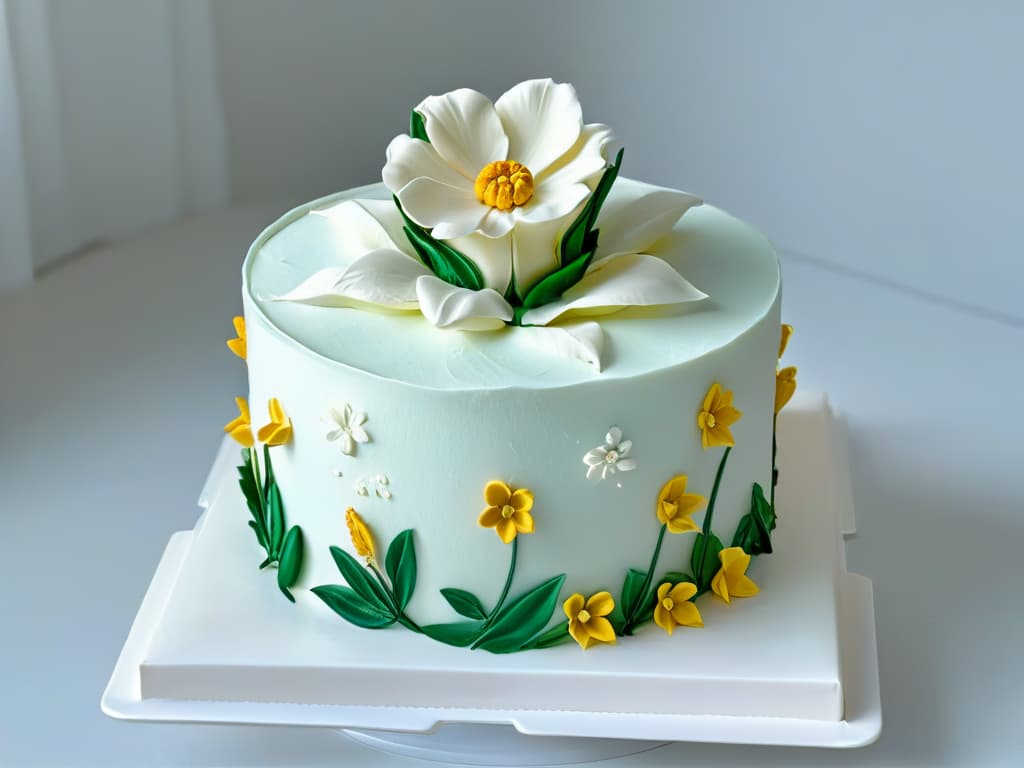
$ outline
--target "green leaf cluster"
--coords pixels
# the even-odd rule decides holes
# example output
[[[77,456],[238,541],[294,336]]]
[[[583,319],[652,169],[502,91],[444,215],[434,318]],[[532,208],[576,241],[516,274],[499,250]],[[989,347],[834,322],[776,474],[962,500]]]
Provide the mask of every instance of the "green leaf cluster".
[[[691,567],[694,579],[699,591],[703,592],[710,588],[711,583],[720,567],[719,554],[724,547],[722,543],[715,534],[710,532],[706,535],[702,533],[697,533],[691,555]]]
[[[278,586],[287,599],[294,603],[294,598],[290,590],[297,581],[301,571],[304,554],[303,534],[299,526],[287,527],[283,501],[273,470],[269,446],[263,445],[265,477],[261,482],[259,462],[253,449],[243,449],[242,454],[243,463],[238,467],[239,483],[252,518],[247,525],[253,530],[259,544],[265,551],[266,557],[260,565],[260,569],[273,565],[278,565],[277,576]]]
[[[739,546],[747,553],[753,555],[772,553],[771,532],[776,528],[776,516],[774,508],[765,497],[763,489],[758,483],[754,483],[751,496],[751,507],[749,512],[741,518],[733,539],[732,546]]]

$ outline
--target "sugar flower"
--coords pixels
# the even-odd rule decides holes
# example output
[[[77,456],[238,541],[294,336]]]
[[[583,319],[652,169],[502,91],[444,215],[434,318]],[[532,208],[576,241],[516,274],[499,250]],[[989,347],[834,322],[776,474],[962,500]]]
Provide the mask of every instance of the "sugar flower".
[[[654,622],[671,636],[676,626],[703,627],[703,620],[696,605],[691,601],[697,590],[696,585],[688,582],[681,582],[674,585],[667,583],[661,585],[657,591],[657,601],[654,611]]]
[[[484,499],[488,505],[481,514],[478,521],[480,526],[494,529],[504,543],[511,543],[519,533],[532,533],[534,529],[534,520],[530,513],[535,499],[529,489],[518,489],[514,491],[505,483],[500,481],[490,481],[484,489]]]
[[[796,377],[797,373],[797,367],[790,366],[782,369],[777,368],[774,411],[777,415],[789,401],[795,392],[797,385]],[[785,324],[781,325],[781,333],[778,357],[781,359],[793,330],[792,325]]]
[[[663,486],[658,497],[656,512],[659,522],[667,526],[668,531],[672,533],[686,533],[700,530],[690,517],[706,505],[706,499],[702,495],[685,493],[688,479],[686,475],[680,475],[673,478]]]
[[[236,397],[235,401],[239,411],[239,416],[224,426],[224,432],[228,434],[244,447],[248,448],[253,446],[254,440],[251,427],[249,407],[246,399],[241,397]]]
[[[632,458],[627,458],[632,446],[632,440],[622,440],[622,431],[616,426],[612,426],[608,431],[603,445],[598,446],[584,455],[583,462],[587,467],[587,479],[597,478],[604,479],[618,471],[625,472],[634,470],[638,463]]]
[[[237,337],[226,341],[226,344],[231,351],[240,358],[245,360],[247,356],[247,346],[246,327],[244,317],[240,316],[235,316],[232,321]]]
[[[277,446],[286,444],[292,437],[292,425],[283,408],[277,398],[271,398],[268,404],[268,408],[271,421],[260,429],[257,435],[258,439],[270,446]]]
[[[376,560],[374,543],[372,535],[367,525],[353,507],[346,510],[346,521],[353,547],[358,555],[366,559],[367,563],[372,563]]]
[[[339,447],[344,455],[351,455],[355,452],[357,443],[366,443],[370,441],[370,437],[363,426],[368,418],[365,412],[354,412],[349,404],[345,404],[341,412],[334,408],[329,408],[329,417],[334,422],[335,428],[328,432],[325,438],[329,441],[339,441]]]
[[[731,602],[731,597],[748,597],[757,594],[759,590],[756,584],[745,574],[751,560],[751,556],[743,551],[742,547],[728,547],[719,553],[721,568],[713,578],[711,586],[714,593],[727,603]]]
[[[729,427],[741,418],[742,412],[732,406],[733,392],[723,390],[717,381],[711,387],[706,395],[701,408],[697,416],[697,425],[701,431],[703,450],[713,447],[724,446],[734,446],[735,442]]]
[[[607,617],[615,608],[614,600],[609,592],[602,591],[585,600],[582,594],[576,592],[564,602],[563,609],[569,621],[568,626],[569,635],[585,650],[595,643],[605,643],[614,644],[616,640],[615,631]]]

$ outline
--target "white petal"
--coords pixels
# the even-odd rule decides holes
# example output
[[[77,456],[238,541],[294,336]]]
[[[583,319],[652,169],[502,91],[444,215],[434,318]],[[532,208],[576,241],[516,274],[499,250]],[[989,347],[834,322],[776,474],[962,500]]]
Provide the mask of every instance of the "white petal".
[[[670,232],[677,221],[689,208],[702,203],[700,199],[686,193],[641,183],[628,179],[618,178],[597,219],[597,227],[600,231],[598,257],[621,253],[644,253],[656,242]]]
[[[422,227],[433,230],[431,234],[439,240],[465,235],[475,231],[483,218],[491,209],[477,200],[470,186],[458,187],[445,184],[426,177],[421,177],[410,182],[396,194],[407,216]]]
[[[331,406],[328,410],[329,417],[340,427],[345,425],[344,416],[335,408]]]
[[[538,185],[532,199],[524,206],[514,209],[515,216],[518,222],[541,222],[565,217],[591,195],[591,188],[582,182],[569,185]],[[565,227],[571,224],[570,220],[563,223]]]
[[[447,244],[459,251],[476,264],[482,275],[485,287],[494,289],[503,295],[509,284],[512,274],[512,235],[497,239],[490,238],[480,234],[471,234],[466,236],[449,240]]]
[[[352,409],[350,404],[346,403],[343,410],[343,422],[346,428],[351,424],[352,418]]]
[[[418,257],[412,247],[404,230],[405,222],[393,199],[384,200],[368,199],[357,201],[383,228],[399,250],[418,260]]]
[[[602,124],[589,124],[584,126],[576,145],[554,165],[542,173],[535,174],[535,182],[538,188],[549,185],[563,186],[584,182],[593,187],[609,163],[608,156],[608,148],[612,141],[613,135],[609,127]]]
[[[582,206],[566,217],[538,223],[519,221],[512,234],[512,262],[519,294],[523,297],[542,278],[558,268],[560,264],[560,255],[558,247],[564,229],[574,220]]]
[[[602,447],[598,447],[588,452],[583,458],[583,462],[589,466],[593,466],[605,462],[606,450]]]
[[[470,181],[475,180],[481,169],[490,162],[507,159],[509,141],[494,107],[485,95],[470,89],[459,89],[443,95],[428,97],[415,108],[423,117],[427,135],[431,144],[445,161]]]
[[[407,309],[415,307],[417,302],[415,284],[417,278],[430,272],[423,264],[399,251],[389,250],[376,250],[368,253],[351,264],[335,284],[335,292],[353,301],[368,304]]]
[[[637,462],[633,459],[629,458],[627,459],[620,459],[616,464],[617,470],[625,472],[634,470],[637,466]]]
[[[423,276],[418,279],[416,287],[422,313],[436,327],[454,330],[495,330],[503,327],[513,316],[512,308],[499,293],[490,289],[474,291],[450,285],[433,276]]]
[[[394,238],[394,232],[385,227],[367,206],[354,200],[345,200],[328,208],[310,212],[314,216],[322,216],[328,220],[331,234],[330,246],[340,263],[348,263],[370,251],[381,249],[401,250],[400,244],[406,241],[404,234],[397,242]],[[397,211],[391,202],[390,207],[397,217]]]
[[[595,322],[579,322],[556,326],[524,328],[519,335],[532,346],[555,355],[579,359],[595,367],[597,371],[601,371],[604,334],[599,324]]]
[[[358,443],[367,443],[370,439],[368,434],[362,426],[354,425],[350,429],[350,433],[353,439]]]
[[[543,172],[575,144],[582,128],[582,111],[574,87],[568,84],[557,84],[548,78],[520,82],[500,97],[494,105],[509,140],[507,157],[524,164],[535,174]]]
[[[326,439],[333,442],[340,438],[342,434],[344,434],[343,430],[339,429],[335,429],[328,432],[326,436]]]
[[[602,468],[602,480],[609,476],[615,474],[615,464],[605,464]]]
[[[402,134],[394,138],[386,150],[387,161],[382,171],[382,179],[392,193],[396,193],[414,179],[422,177],[427,177],[452,186],[462,186],[473,181],[463,176],[444,160],[432,145],[424,141]]]
[[[355,446],[351,436],[348,432],[345,432],[342,437],[340,447],[341,451],[346,455],[352,455]]]
[[[633,445],[633,441],[629,440],[625,440],[620,443],[617,448],[617,452],[621,458],[627,456]]]
[[[498,238],[502,237],[512,230],[516,223],[516,214],[512,211],[506,212],[491,207],[485,214],[478,224],[478,231],[482,234],[490,238]]]
[[[622,254],[604,259],[592,265],[582,280],[566,291],[558,301],[529,311],[523,317],[524,324],[545,325],[569,312],[588,315],[607,314],[626,307],[643,307],[679,304],[703,299],[707,296],[688,282],[662,259],[645,254]]]
[[[622,436],[621,429],[616,426],[612,426],[608,431],[605,438],[605,442],[608,448],[613,449],[616,447],[621,440]]]
[[[355,412],[352,418],[351,424],[356,425],[361,425],[367,422],[368,417],[365,412]]]
[[[593,479],[599,475],[603,475],[602,465],[598,464],[590,467],[587,471],[587,479]]]
[[[335,291],[335,286],[346,270],[346,267],[332,267],[318,271],[287,293],[274,299],[278,301],[285,301],[312,304],[317,306],[340,307],[350,306],[349,302]]]

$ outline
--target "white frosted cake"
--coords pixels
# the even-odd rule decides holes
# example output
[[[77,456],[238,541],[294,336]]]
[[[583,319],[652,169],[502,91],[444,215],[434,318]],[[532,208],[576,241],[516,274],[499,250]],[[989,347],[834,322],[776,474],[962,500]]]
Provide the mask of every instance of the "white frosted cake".
[[[618,176],[623,155],[610,156],[611,133],[604,125],[585,124],[573,87],[539,79],[517,85],[495,102],[469,89],[427,98],[414,109],[409,133],[390,142],[381,184],[350,190],[299,207],[269,227],[254,243],[243,266],[244,315],[229,346],[248,363],[250,395],[226,430],[244,446],[239,478],[252,518],[238,521],[238,546],[252,549],[253,575],[289,597],[312,590],[294,606],[320,625],[344,620],[370,631],[403,632],[482,652],[533,652],[574,639],[583,649],[615,644],[640,629],[679,643],[702,626],[701,602],[749,597],[773,585],[758,582],[755,556],[770,553],[774,511],[775,415],[795,389],[795,369],[780,369],[780,274],[774,249],[757,231],[691,195]]]

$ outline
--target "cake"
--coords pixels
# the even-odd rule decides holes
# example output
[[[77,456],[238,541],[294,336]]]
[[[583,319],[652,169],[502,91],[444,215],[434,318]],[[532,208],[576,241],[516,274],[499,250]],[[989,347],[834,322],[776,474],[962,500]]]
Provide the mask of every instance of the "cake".
[[[778,364],[791,329],[780,324],[780,266],[771,244],[754,229],[692,195],[620,176],[624,153],[611,154],[612,132],[602,124],[586,124],[573,86],[535,79],[515,86],[495,101],[467,88],[424,99],[412,112],[409,131],[388,144],[381,183],[341,192],[298,207],[267,228],[251,246],[243,267],[243,313],[227,346],[248,364],[249,394],[225,430],[243,446],[238,480],[251,517],[238,522],[238,546],[252,549],[253,571],[320,626],[338,621],[490,653],[535,652],[566,642],[607,653],[637,631],[683,636],[702,627],[701,602],[755,597],[759,589],[755,557],[772,553],[777,414],[795,390],[795,370]]]

